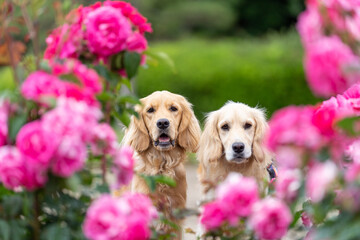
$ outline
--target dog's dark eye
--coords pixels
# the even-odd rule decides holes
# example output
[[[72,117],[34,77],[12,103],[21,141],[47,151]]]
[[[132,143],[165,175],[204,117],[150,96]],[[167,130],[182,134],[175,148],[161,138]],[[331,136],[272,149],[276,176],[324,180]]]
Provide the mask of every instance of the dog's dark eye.
[[[152,113],[156,110],[152,107],[148,109],[147,111],[148,113]]]
[[[170,109],[170,110],[174,112],[178,111],[178,110],[175,106],[171,106]]]
[[[248,129],[252,127],[252,124],[248,123],[247,122],[244,126],[244,129]]]
[[[221,126],[221,129],[224,130],[229,130],[229,125],[227,124],[225,124]]]

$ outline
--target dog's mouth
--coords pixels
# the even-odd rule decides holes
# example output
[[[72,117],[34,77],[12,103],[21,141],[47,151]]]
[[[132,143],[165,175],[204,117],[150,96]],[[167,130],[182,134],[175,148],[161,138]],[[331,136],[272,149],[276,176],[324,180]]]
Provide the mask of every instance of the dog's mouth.
[[[160,146],[158,147],[166,148],[172,146],[174,147],[175,145],[175,140],[171,140],[171,139],[166,133],[162,133],[156,141],[154,141],[154,143],[155,147]]]
[[[233,158],[231,161],[238,163],[241,163],[246,161],[248,159],[244,157],[244,154],[235,154],[234,153]]]

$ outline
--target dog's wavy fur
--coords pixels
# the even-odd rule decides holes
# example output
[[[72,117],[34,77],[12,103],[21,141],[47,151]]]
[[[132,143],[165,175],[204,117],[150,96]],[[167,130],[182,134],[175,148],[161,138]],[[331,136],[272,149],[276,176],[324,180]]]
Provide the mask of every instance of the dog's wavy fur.
[[[267,167],[272,161],[272,155],[264,147],[262,143],[266,131],[268,127],[263,110],[256,108],[252,108],[244,104],[229,102],[220,109],[208,114],[203,132],[201,137],[197,154],[197,158],[199,162],[198,176],[201,183],[204,196],[204,200],[206,200],[206,193],[218,183],[224,180],[230,172],[236,172],[240,173],[244,176],[250,176],[256,179],[260,189],[263,189],[264,180],[269,180],[269,175],[267,171]],[[247,121],[252,124],[252,131],[248,141],[251,146],[251,156],[239,162],[231,161],[226,159],[224,140],[222,140],[220,135],[222,130],[220,124],[227,119],[232,119],[235,128],[235,122],[239,129]],[[241,139],[246,132],[242,129],[238,131],[237,138]],[[232,131],[233,129],[228,130]]]
[[[183,164],[186,158],[186,152],[197,152],[201,131],[198,121],[193,112],[191,104],[182,96],[165,91],[158,91],[140,100],[142,104],[137,106],[135,110],[139,113],[139,118],[133,117],[123,139],[123,144],[131,146],[135,151],[135,155],[136,163],[135,170],[138,174],[151,175],[161,174],[173,178],[176,182],[176,187],[171,187],[161,184],[156,189],[153,200],[158,209],[165,211],[165,215],[171,218],[170,210],[180,208],[184,208],[186,203],[186,195],[187,185],[185,168]],[[169,119],[170,123],[169,135],[175,144],[168,149],[162,150],[154,143],[158,129],[156,126],[156,121],[161,118],[165,118]],[[136,174],[131,185],[132,191],[148,194],[151,193],[144,179]],[[174,219],[170,219],[181,226],[183,221]],[[171,111],[171,105],[176,107],[176,112]],[[154,108],[155,112],[151,113],[148,112],[149,108]],[[167,226],[157,226],[164,230]],[[178,236],[179,240],[182,237]]]

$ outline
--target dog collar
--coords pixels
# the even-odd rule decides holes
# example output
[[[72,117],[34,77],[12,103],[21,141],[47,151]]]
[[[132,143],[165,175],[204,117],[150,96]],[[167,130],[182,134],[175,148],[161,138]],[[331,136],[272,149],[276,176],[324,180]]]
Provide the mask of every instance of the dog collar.
[[[278,176],[278,172],[276,168],[272,162],[267,168],[267,170],[269,174],[270,179],[270,183],[274,181],[277,177]]]

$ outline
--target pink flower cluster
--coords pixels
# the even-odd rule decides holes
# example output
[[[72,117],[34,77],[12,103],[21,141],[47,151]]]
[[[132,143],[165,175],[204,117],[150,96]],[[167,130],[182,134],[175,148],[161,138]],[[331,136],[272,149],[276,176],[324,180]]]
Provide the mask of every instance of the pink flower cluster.
[[[117,140],[116,135],[112,128],[108,125],[103,123],[98,123],[102,116],[100,109],[80,101],[73,99],[60,97],[57,102],[57,107],[45,113],[41,119],[28,123],[21,128],[16,139],[16,147],[4,146],[0,148],[0,179],[7,188],[12,189],[23,186],[30,191],[45,184],[47,179],[47,172],[51,170],[53,174],[63,177],[68,177],[82,169],[87,158],[87,145],[90,145],[94,155],[101,155],[106,154],[115,159],[116,170],[118,173],[119,185],[126,184],[132,179],[134,162],[130,148],[117,148]]]
[[[63,62],[58,62],[54,61],[50,63],[52,70],[51,74],[43,71],[37,71],[29,75],[22,85],[21,92],[25,98],[39,102],[45,101],[47,97],[57,98],[61,96],[69,98],[73,98],[80,101],[84,101],[91,105],[98,105],[95,95],[102,91],[102,84],[98,75],[93,69],[90,69],[76,60],[67,60]]]
[[[204,205],[200,221],[207,231],[212,231],[220,228],[227,223],[231,226],[235,227],[239,224],[241,219],[249,219],[249,224],[254,230],[258,237],[264,239],[278,239],[284,236],[292,219],[291,213],[285,204],[281,200],[270,198],[259,200],[257,183],[254,179],[244,177],[236,173],[231,173],[224,182],[220,184],[216,191],[216,197],[215,201],[208,203]]]
[[[305,69],[309,85],[315,94],[322,97],[329,97],[344,91],[353,84],[360,81],[360,73],[351,69],[359,64],[359,57],[351,50],[356,48],[360,41],[360,5],[359,1],[325,0],[318,1],[307,1],[307,9],[299,17],[297,27],[301,37],[305,50]]]
[[[145,32],[152,32],[151,24],[129,3],[121,1],[108,1],[103,3],[99,2],[87,7],[81,6],[70,13],[67,18],[67,23],[53,31],[46,41],[48,45],[44,56],[47,60],[55,57],[60,58],[75,58],[84,57],[91,61],[96,62],[100,60],[108,62],[110,56],[117,54],[123,51],[132,51],[142,54],[147,48],[147,41],[144,36]]]
[[[92,240],[144,240],[150,238],[150,231],[151,221],[158,217],[157,212],[150,199],[145,195],[139,194],[126,193],[122,197],[118,198],[108,195],[104,195],[92,203],[87,212],[83,228],[86,237]]]

